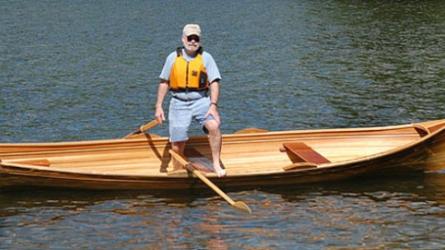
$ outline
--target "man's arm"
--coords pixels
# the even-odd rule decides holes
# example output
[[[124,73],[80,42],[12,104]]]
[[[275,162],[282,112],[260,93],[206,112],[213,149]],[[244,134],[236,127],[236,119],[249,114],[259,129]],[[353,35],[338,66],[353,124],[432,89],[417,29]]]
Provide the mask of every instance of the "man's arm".
[[[155,112],[155,117],[157,121],[158,121],[161,125],[164,120],[165,122],[165,117],[163,109],[163,102],[166,95],[169,89],[168,81],[162,80],[161,81],[158,88],[157,98]]]
[[[209,110],[206,115],[206,118],[208,115],[212,115],[218,123],[219,125],[220,123],[220,116],[218,110],[219,89],[219,82],[217,81],[213,81],[210,85],[210,99],[211,103],[209,109]]]

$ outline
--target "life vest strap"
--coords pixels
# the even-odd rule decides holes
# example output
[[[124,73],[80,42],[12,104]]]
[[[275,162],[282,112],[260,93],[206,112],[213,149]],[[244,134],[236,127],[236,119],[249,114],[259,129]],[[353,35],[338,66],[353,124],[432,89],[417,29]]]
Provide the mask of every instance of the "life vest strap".
[[[206,93],[208,92],[208,88],[179,88],[175,89],[172,88],[168,89],[172,92],[176,93],[193,92],[191,91],[202,92],[206,92]]]

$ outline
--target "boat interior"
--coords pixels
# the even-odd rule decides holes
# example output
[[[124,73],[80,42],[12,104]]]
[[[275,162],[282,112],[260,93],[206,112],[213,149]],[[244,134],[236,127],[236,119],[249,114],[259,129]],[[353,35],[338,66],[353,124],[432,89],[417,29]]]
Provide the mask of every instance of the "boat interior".
[[[224,135],[221,157],[228,176],[263,174],[293,170],[334,166],[339,163],[359,160],[402,148],[416,142],[433,132],[436,128],[429,128],[416,124],[411,126],[398,126],[383,128],[353,129],[307,130],[295,131],[271,132],[255,129],[245,129],[233,134]],[[1,165],[40,169],[50,169],[56,171],[110,175],[155,176],[178,177],[186,175],[187,171],[168,171],[171,163],[171,158],[168,152],[170,146],[167,139],[154,135],[142,134],[132,138],[100,141],[70,142],[14,145],[0,144]],[[206,136],[199,136],[190,138],[185,151],[185,155],[196,167],[211,177],[213,176],[210,147]]]

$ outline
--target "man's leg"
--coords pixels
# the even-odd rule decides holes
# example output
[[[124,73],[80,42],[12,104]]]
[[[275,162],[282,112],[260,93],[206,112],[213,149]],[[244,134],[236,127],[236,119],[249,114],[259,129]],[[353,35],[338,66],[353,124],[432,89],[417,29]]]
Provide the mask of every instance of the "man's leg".
[[[178,153],[183,155],[186,143],[188,139],[188,129],[190,125],[192,118],[191,112],[186,103],[172,98],[169,109],[169,129],[170,139],[172,150]],[[183,169],[182,166],[177,161],[172,159],[172,166],[173,170]]]
[[[209,133],[208,135],[210,147],[211,149],[213,162],[213,166],[218,176],[221,177],[225,175],[225,172],[222,167],[220,158],[222,141],[221,130],[220,132],[219,124],[214,120],[209,120],[204,124],[207,129]]]
[[[179,142],[172,142],[171,145],[172,146],[172,150],[182,155],[184,155],[184,151],[186,143],[186,141],[183,141]],[[172,167],[173,167],[172,171],[175,171],[183,168],[181,164],[179,162],[172,158]]]
[[[184,154],[185,144],[186,146],[186,141],[182,141],[180,142],[172,142],[172,150],[178,153],[183,155]]]

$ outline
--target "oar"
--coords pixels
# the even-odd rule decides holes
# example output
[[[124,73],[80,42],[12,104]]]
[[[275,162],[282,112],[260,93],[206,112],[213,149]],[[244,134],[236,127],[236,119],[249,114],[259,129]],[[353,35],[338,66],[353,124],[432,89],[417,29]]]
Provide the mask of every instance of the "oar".
[[[134,135],[142,133],[154,127],[160,123],[155,119],[145,124],[140,126],[137,130],[125,136],[124,138],[129,138],[133,136]]]
[[[193,166],[182,156],[174,151],[170,149],[169,152],[175,160],[176,160],[182,165],[185,167],[195,175],[202,181],[207,185],[214,191],[224,199],[231,205],[237,209],[248,213],[252,213],[251,209],[249,208],[247,204],[241,201],[234,201],[226,194],[220,189],[204,175],[199,171],[193,168]]]

